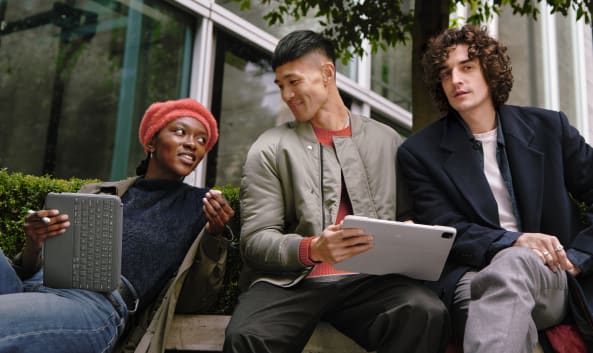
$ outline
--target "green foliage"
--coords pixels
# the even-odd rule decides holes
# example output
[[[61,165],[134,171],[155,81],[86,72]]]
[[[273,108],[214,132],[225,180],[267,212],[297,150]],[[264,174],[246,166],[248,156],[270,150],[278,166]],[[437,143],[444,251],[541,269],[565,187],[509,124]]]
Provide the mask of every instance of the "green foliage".
[[[25,175],[18,173],[10,173],[5,169],[0,169],[0,245],[6,256],[11,257],[21,250],[24,243],[25,237],[23,227],[24,217],[29,209],[37,210],[42,208],[46,194],[50,192],[76,192],[84,183],[93,182],[97,180],[85,180],[74,178],[69,180],[55,179],[48,176],[40,176]]]
[[[495,14],[499,16],[505,6],[510,7],[514,15],[530,16],[536,21],[540,12],[538,8],[540,1],[535,2],[514,0],[498,0],[493,2],[486,0],[455,0],[455,4],[470,5],[471,16],[468,20],[471,23],[484,23],[491,19]],[[579,0],[575,1],[569,0],[545,0],[550,9],[551,14],[559,13],[564,16],[568,16],[570,9],[575,10],[577,20],[583,19],[587,24],[591,23],[593,11],[592,7],[593,3],[589,0]]]
[[[230,315],[236,305],[238,296],[240,292],[239,285],[239,276],[242,266],[239,244],[240,228],[240,203],[239,198],[240,188],[231,185],[227,185],[223,187],[217,186],[213,188],[222,191],[223,195],[235,211],[235,215],[228,224],[234,233],[234,237],[228,250],[228,254],[226,268],[224,284],[217,303],[210,311],[211,314],[221,314]]]
[[[22,249],[25,239],[23,227],[24,217],[29,209],[39,210],[43,207],[45,196],[50,192],[77,192],[82,185],[93,182],[99,182],[99,180],[86,180],[74,178],[67,180],[43,176],[24,175],[20,173],[10,173],[5,169],[0,169],[0,247],[8,258],[12,257]],[[216,306],[212,308],[211,313],[230,314],[236,303],[239,292],[238,282],[239,274],[242,264],[239,251],[240,218],[239,213],[239,188],[231,185],[214,188],[221,190],[235,212],[235,217],[228,223],[235,236],[229,249],[225,278],[225,283]]]
[[[345,63],[355,55],[361,56],[365,51],[364,39],[371,44],[371,53],[375,53],[380,48],[394,47],[398,44],[404,44],[410,39],[413,26],[413,8],[408,7],[409,1],[400,0],[254,0],[271,9],[263,16],[270,26],[283,24],[286,19],[291,18],[296,21],[311,14],[318,18],[320,23],[324,28],[324,34],[335,41],[337,50],[339,55]],[[538,2],[514,0],[450,0],[449,12],[454,11],[456,5],[469,5],[470,13],[466,21],[473,24],[485,23],[496,15],[500,14],[505,7],[509,7],[515,14],[537,18],[539,14]],[[574,9],[577,19],[583,19],[587,24],[591,22],[593,11],[593,0],[546,0],[552,14],[559,13],[565,16],[569,13],[570,9]],[[240,3],[241,10],[250,9],[252,0],[233,0]]]
[[[296,0],[258,0],[262,5],[269,6],[271,10],[263,16],[270,26],[283,24],[286,18],[292,18],[297,21],[310,13],[319,19],[319,23],[324,27],[324,34],[335,41],[337,52],[345,63],[355,55],[361,56],[364,52],[365,48],[362,42],[363,37],[368,39],[374,53],[379,48],[393,47],[397,44],[404,44],[410,37],[413,20],[413,12],[408,9],[402,1],[387,0],[379,1],[368,1]],[[252,0],[233,0],[241,3],[241,10],[250,9]]]

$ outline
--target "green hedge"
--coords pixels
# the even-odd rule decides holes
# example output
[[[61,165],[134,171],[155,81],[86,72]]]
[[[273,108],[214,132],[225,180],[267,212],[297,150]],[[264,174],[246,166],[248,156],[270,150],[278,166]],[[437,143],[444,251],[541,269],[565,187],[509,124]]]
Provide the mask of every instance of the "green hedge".
[[[5,169],[0,169],[0,246],[7,257],[12,257],[22,249],[25,237],[23,227],[24,217],[29,209],[37,210],[42,208],[47,193],[52,192],[76,192],[83,184],[91,182],[95,182],[98,180],[85,180],[74,178],[69,180],[55,179],[48,176],[38,176],[26,175],[19,173],[10,173]]]
[[[231,245],[228,250],[228,254],[224,285],[219,298],[218,303],[207,313],[216,314],[221,314],[230,315],[237,302],[237,298],[240,292],[239,287],[239,274],[241,270],[242,264],[239,247],[240,225],[240,214],[239,187],[235,187],[231,185],[221,187],[215,187],[213,188],[221,190],[224,196],[235,211],[235,215],[229,223],[229,225],[233,231],[235,237]]]
[[[0,246],[7,257],[13,257],[23,248],[25,237],[23,226],[24,218],[29,209],[37,210],[43,207],[45,196],[50,192],[77,192],[82,185],[93,182],[98,182],[98,179],[84,179],[72,178],[68,180],[53,178],[49,176],[35,176],[18,173],[10,173],[5,169],[0,169]],[[222,187],[215,187],[223,192],[223,194],[237,214],[230,222],[230,226],[236,237],[230,248],[225,277],[225,284],[217,305],[211,309],[209,313],[222,314],[230,314],[235,305],[239,291],[238,286],[238,277],[242,263],[240,258],[238,240],[240,227],[239,202],[239,188],[230,185]]]

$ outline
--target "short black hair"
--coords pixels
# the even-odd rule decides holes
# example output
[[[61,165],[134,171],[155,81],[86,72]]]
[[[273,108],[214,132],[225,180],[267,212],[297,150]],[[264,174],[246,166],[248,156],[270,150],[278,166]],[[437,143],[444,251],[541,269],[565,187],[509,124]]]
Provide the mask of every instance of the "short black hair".
[[[335,51],[333,42],[329,39],[318,33],[310,30],[298,30],[292,32],[285,36],[279,41],[273,54],[272,60],[271,62],[273,70],[282,65],[288,62],[298,59],[307,54],[314,51],[319,51],[326,55],[335,65]]]

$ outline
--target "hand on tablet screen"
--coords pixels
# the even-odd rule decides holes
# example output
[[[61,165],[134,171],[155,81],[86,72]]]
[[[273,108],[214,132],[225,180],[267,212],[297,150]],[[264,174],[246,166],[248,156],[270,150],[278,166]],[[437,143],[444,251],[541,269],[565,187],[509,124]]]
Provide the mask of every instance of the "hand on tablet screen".
[[[349,228],[343,229],[341,224],[336,225],[331,225],[324,230],[321,235],[314,237],[311,243],[311,259],[315,261],[325,262],[333,264],[339,262],[368,250],[373,247],[373,237],[364,233],[362,229],[354,228]]]

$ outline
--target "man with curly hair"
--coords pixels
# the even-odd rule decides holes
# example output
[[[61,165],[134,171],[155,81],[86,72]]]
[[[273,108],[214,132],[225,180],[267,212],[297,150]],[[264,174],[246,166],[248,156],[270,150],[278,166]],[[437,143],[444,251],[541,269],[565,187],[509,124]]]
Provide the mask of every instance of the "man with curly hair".
[[[562,113],[538,108],[506,105],[513,82],[510,60],[505,47],[487,33],[487,29],[468,25],[458,29],[448,29],[430,41],[422,61],[429,88],[444,117],[409,138],[398,150],[398,161],[408,183],[416,222],[455,226],[458,235],[441,278],[433,285],[450,309],[455,328],[463,340],[464,352],[531,352],[538,341],[538,332],[567,321],[576,324],[584,339],[581,343],[592,350],[593,265],[593,150]],[[541,334],[539,340],[545,348],[548,341]]]

